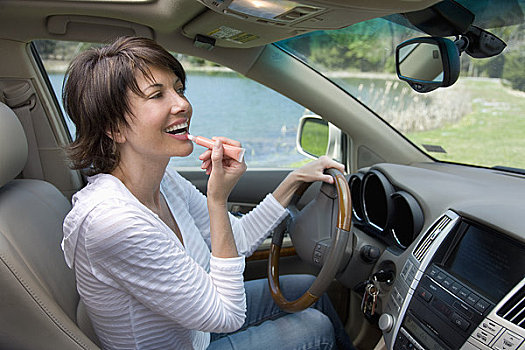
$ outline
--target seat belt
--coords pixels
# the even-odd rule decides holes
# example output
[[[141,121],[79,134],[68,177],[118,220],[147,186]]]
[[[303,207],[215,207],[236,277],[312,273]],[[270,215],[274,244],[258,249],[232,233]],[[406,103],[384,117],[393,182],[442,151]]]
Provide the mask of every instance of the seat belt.
[[[28,156],[26,164],[22,172],[23,178],[39,179],[44,180],[44,176],[36,136],[34,130],[34,124],[31,112],[34,108],[36,104],[36,95],[30,84],[27,82],[22,82],[3,90],[5,102],[15,113],[19,119],[22,125],[26,135],[28,146]]]

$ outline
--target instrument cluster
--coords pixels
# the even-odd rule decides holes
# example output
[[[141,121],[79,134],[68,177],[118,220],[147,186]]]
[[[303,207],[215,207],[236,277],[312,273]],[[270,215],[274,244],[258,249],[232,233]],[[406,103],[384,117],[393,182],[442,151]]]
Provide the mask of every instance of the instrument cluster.
[[[372,169],[365,173],[356,173],[351,175],[349,180],[352,202],[352,212],[354,225],[365,232],[381,240],[391,247],[395,247],[399,250],[405,250],[416,238],[421,231],[424,221],[423,211],[417,200],[409,193],[394,186],[383,173],[376,169]]]

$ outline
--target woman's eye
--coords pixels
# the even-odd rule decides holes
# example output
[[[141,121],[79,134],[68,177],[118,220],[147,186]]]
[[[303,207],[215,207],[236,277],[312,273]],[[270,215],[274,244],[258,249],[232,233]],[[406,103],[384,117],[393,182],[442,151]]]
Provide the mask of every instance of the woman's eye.
[[[156,93],[150,96],[150,99],[157,99],[162,97],[162,93],[158,92],[160,93]]]
[[[176,89],[177,94],[181,95],[181,96],[185,94],[185,88],[183,87],[179,88]]]

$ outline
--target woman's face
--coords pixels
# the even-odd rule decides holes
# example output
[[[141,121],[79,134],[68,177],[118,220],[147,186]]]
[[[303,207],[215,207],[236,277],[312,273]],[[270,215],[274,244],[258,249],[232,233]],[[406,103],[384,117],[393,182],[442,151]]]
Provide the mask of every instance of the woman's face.
[[[120,135],[119,143],[122,160],[130,156],[135,160],[137,156],[147,160],[158,160],[158,158],[168,158],[174,156],[188,156],[193,150],[193,143],[187,139],[192,111],[192,106],[184,95],[184,87],[182,82],[173,72],[149,66],[152,79],[145,78],[141,72],[137,73],[137,84],[145,96],[140,96],[129,90],[128,93],[131,115],[125,115],[130,126],[123,129]]]

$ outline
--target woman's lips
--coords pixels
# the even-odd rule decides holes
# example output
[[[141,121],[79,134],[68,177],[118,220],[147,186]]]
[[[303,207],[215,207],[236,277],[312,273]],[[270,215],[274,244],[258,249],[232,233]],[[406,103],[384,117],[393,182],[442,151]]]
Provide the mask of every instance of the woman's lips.
[[[165,129],[163,130],[167,133],[174,134],[178,134],[180,133],[176,131],[179,131],[184,130],[186,133],[189,125],[189,119],[186,119],[184,120],[177,121],[173,123],[168,127]]]

